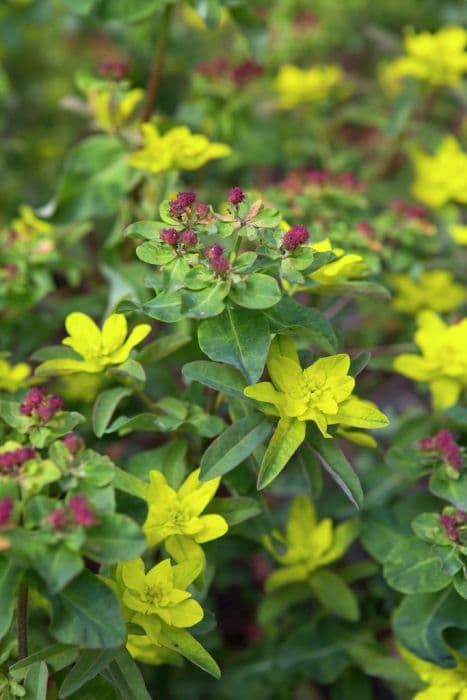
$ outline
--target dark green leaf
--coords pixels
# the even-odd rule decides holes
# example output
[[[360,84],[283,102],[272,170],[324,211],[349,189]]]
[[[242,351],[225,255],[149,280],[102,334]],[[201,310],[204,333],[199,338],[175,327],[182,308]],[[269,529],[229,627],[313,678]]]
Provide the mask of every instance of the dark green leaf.
[[[310,341],[327,352],[331,353],[335,352],[337,345],[337,340],[333,328],[321,312],[316,309],[303,306],[290,297],[284,296],[278,304],[263,313],[270,322],[271,331],[277,333],[300,330],[305,332]]]
[[[235,368],[215,362],[201,361],[194,361],[184,365],[182,369],[183,375],[189,380],[195,380],[217,391],[233,396],[247,400],[243,393],[246,383],[242,374]]]
[[[99,515],[99,522],[95,525],[86,529],[86,539],[83,549],[86,555],[99,562],[113,564],[121,560],[129,560],[141,555],[146,548],[146,540],[138,525],[125,514],[110,514]]]
[[[272,430],[272,424],[260,413],[253,413],[235,422],[220,435],[208,448],[202,457],[200,465],[201,469],[200,480],[205,481],[224,474],[230,471],[246,459],[270,434]]]
[[[231,526],[238,524],[246,520],[261,514],[261,508],[259,503],[255,499],[247,497],[236,497],[234,498],[214,498],[205,510],[206,513],[215,513],[221,515],[227,522]]]
[[[310,578],[309,581],[315,595],[323,606],[329,611],[342,618],[351,621],[357,621],[359,618],[359,610],[357,600],[353,592],[350,588],[338,575],[327,569],[323,569],[313,573]]]
[[[363,493],[360,481],[357,475],[348,461],[337,445],[334,439],[324,438],[313,425],[309,430],[309,442],[316,451],[324,467],[341,488],[348,497],[357,508],[361,507],[363,500]]]
[[[116,650],[83,650],[72,669],[68,673],[60,687],[58,698],[65,698],[78,690],[102,671],[114,658],[116,654]]]
[[[128,388],[122,387],[116,387],[102,392],[97,398],[93,407],[92,417],[93,429],[98,438],[103,436],[116,408],[121,400],[128,396],[133,392]]]
[[[272,307],[280,301],[281,297],[281,292],[275,279],[271,276],[259,273],[255,273],[248,277],[246,281],[233,286],[230,293],[230,298],[240,306],[252,309],[264,309]]]

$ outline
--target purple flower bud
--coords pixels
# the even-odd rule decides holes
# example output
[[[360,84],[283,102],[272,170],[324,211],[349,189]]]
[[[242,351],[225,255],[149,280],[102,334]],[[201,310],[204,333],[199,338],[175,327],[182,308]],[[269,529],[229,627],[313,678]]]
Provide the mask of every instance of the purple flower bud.
[[[213,271],[220,275],[224,275],[231,271],[231,265],[225,256],[218,256],[220,257],[210,258],[210,264]]]
[[[307,229],[303,226],[299,225],[293,225],[284,235],[281,242],[282,246],[287,250],[294,250],[307,242],[309,238],[309,234]]]
[[[90,506],[86,496],[80,494],[76,494],[71,497],[69,501],[69,507],[72,513],[73,520],[75,524],[84,526],[85,527],[89,527],[95,524],[96,518],[94,511]]]
[[[208,247],[204,250],[204,252],[207,258],[211,261],[212,261],[222,256],[224,252],[224,250],[222,246],[218,244],[215,244],[215,245]]]
[[[447,536],[451,541],[456,542],[459,540],[459,533],[457,527],[456,515],[444,514],[441,515],[439,520],[440,524],[444,529]]]
[[[69,433],[63,438],[63,442],[66,447],[71,454],[74,455],[81,449],[85,446],[84,439],[80,436],[74,433]]]
[[[183,245],[187,248],[194,247],[198,242],[198,237],[196,233],[192,231],[188,230],[182,233],[181,240]]]
[[[58,507],[50,512],[46,519],[46,521],[53,529],[58,530],[62,530],[66,527],[67,523],[67,516],[65,511],[62,507]]]
[[[228,195],[228,200],[232,205],[237,206],[245,200],[245,195],[242,190],[238,187],[233,187],[235,188],[230,189]]]
[[[196,194],[190,191],[188,192],[179,192],[175,200],[169,200],[169,209],[170,215],[176,218],[180,218],[194,203],[196,199]]]
[[[38,387],[32,387],[28,392],[23,402],[20,407],[20,412],[24,415],[30,416],[34,410],[34,409],[38,407],[42,401],[44,397],[43,391]]]
[[[180,233],[174,228],[165,229],[161,232],[160,236],[160,240],[172,246],[176,246],[179,240]]]
[[[0,499],[0,526],[7,524],[10,518],[14,503],[12,498],[8,497]]]
[[[199,202],[196,206],[196,211],[198,219],[203,219],[208,216],[209,211],[209,205],[203,202]]]

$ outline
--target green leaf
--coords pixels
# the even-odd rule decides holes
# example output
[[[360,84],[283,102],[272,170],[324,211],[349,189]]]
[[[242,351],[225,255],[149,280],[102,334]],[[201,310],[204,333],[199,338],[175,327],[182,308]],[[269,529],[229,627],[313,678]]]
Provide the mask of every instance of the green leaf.
[[[86,529],[86,539],[83,549],[85,554],[96,561],[108,564],[114,564],[121,560],[129,560],[141,555],[144,551],[146,546],[146,540],[138,525],[126,515],[108,513],[99,516],[99,522],[95,525]]]
[[[181,311],[182,301],[182,296],[180,291],[168,291],[166,292],[162,292],[156,297],[143,305],[143,309],[148,316],[167,323],[173,323],[182,319],[183,315]]]
[[[324,467],[341,488],[347,496],[357,508],[361,507],[363,500],[363,493],[360,481],[358,477],[344,455],[338,447],[334,439],[324,438],[314,426],[309,426],[309,442],[317,453]]]
[[[243,393],[246,383],[242,374],[235,368],[215,362],[201,361],[195,361],[183,365],[182,372],[186,379],[196,381],[211,388],[228,395],[247,400]]]
[[[200,481],[206,481],[229,472],[242,462],[269,436],[272,430],[272,424],[260,413],[253,413],[235,422],[220,435],[208,448],[202,457],[200,465],[201,469],[200,476]]]
[[[41,551],[37,551],[35,557],[35,568],[46,582],[49,590],[53,594],[57,593],[82,571],[84,565],[80,554],[72,551],[65,546],[65,544],[59,543],[60,544],[45,548]]]
[[[458,479],[454,479],[450,478],[445,474],[440,469],[431,476],[429,483],[429,487],[432,493],[441,498],[448,501],[461,510],[467,510],[467,472],[462,473]]]
[[[303,603],[310,600],[312,596],[312,592],[308,583],[295,583],[282,587],[263,597],[259,606],[257,616],[258,622],[263,626],[272,622],[292,606],[299,603]]]
[[[69,671],[60,687],[58,696],[60,699],[65,698],[78,690],[102,671],[114,658],[116,654],[116,650],[83,650],[72,669]]]
[[[124,700],[152,700],[148,692],[142,675],[137,665],[126,649],[120,649],[115,656],[114,660],[110,664],[105,670],[103,674],[120,693]]]
[[[316,309],[303,306],[290,297],[284,296],[279,303],[264,313],[270,323],[271,331],[276,333],[291,332],[298,330],[304,331],[308,339],[313,343],[327,352],[334,353],[337,347],[337,340],[332,326],[322,314],[321,312]]]
[[[170,334],[172,335],[160,336],[154,341],[145,346],[139,353],[137,358],[140,363],[147,364],[157,362],[172,354],[191,341],[191,336],[184,334]]]
[[[383,573],[389,585],[399,591],[405,593],[425,593],[438,591],[448,586],[451,581],[452,575],[443,568],[443,562],[441,558],[445,552],[445,548],[440,548],[414,538],[407,537],[401,540],[390,552],[384,564]]]
[[[0,560],[0,598],[1,602],[0,609],[0,639],[4,637],[10,627],[15,609],[17,591],[23,574],[22,570],[13,564],[13,562],[2,557]]]
[[[94,575],[86,569],[56,596],[50,596],[52,611],[51,633],[57,641],[67,644],[78,645],[89,649],[110,648],[116,648],[123,644],[126,634],[126,628],[121,615],[120,605],[113,592]]]
[[[444,638],[444,631],[450,628],[459,628],[467,631],[467,618],[459,612],[465,609],[464,600],[450,587],[441,592],[409,595],[404,598],[393,619],[393,629],[399,641],[412,652],[420,657],[445,668],[454,667],[457,663],[450,650]]]
[[[186,317],[200,319],[214,317],[222,313],[225,307],[224,300],[228,292],[228,288],[225,282],[219,282],[199,291],[185,291],[182,295],[182,312]]]
[[[362,670],[369,676],[380,678],[386,680],[395,682],[412,689],[419,689],[423,687],[423,683],[417,674],[401,659],[399,659],[392,655],[384,655],[383,649],[379,649],[378,645],[372,642],[363,642],[352,645],[348,651],[351,657]]]
[[[230,293],[230,298],[240,306],[252,309],[265,309],[273,306],[279,302],[281,298],[281,291],[275,279],[271,276],[259,273],[256,273],[249,276],[245,282],[241,282],[233,286]]]
[[[102,437],[112,417],[117,406],[122,399],[132,394],[131,389],[123,387],[117,387],[105,391],[99,394],[93,406],[92,418],[93,428],[97,437]]]
[[[255,383],[262,374],[266,360],[270,342],[269,328],[266,320],[262,314],[239,308],[227,307],[221,315],[202,321],[199,326],[198,333],[199,344],[201,349],[210,359],[227,363],[241,370],[251,385]]]
[[[161,0],[134,0],[101,0],[98,13],[101,18],[107,20],[118,20],[124,22],[129,22],[138,21],[150,15],[161,6]]]
[[[145,242],[137,247],[136,254],[139,259],[140,260],[149,264],[163,266],[175,259],[176,254],[171,246],[154,242]]]
[[[306,424],[293,418],[282,418],[279,422],[265,452],[258,476],[257,487],[260,490],[264,488],[274,480],[285,467],[304,440],[306,432]]]
[[[175,651],[206,672],[218,679],[220,678],[221,672],[216,662],[198,641],[184,629],[180,629],[163,624],[160,639],[163,645]]]
[[[351,621],[357,621],[359,618],[359,610],[357,600],[353,592],[347,584],[336,574],[326,569],[314,572],[310,577],[309,582],[315,595],[323,606],[329,611],[342,618]]]
[[[115,473],[114,484],[115,488],[144,500],[146,499],[147,484],[143,481],[135,476],[115,466]]]
[[[47,666],[43,660],[34,664],[28,671],[25,677],[24,686],[26,693],[24,696],[24,700],[47,700],[48,675],[49,677]]]
[[[382,299],[387,300],[391,299],[391,294],[389,290],[381,285],[374,282],[364,281],[356,281],[340,282],[340,283],[321,285],[312,290],[322,295],[341,296],[349,296],[358,295],[371,296]]]
[[[233,526],[258,515],[262,512],[260,505],[255,499],[247,497],[236,497],[234,498],[214,498],[206,508],[205,513],[215,513],[221,515],[227,522],[229,526]]]
[[[137,221],[126,227],[124,231],[124,236],[132,238],[142,238],[148,240],[158,240],[160,231],[164,228],[164,224],[154,221],[141,220],[143,221]]]
[[[58,670],[73,663],[79,652],[77,648],[67,645],[57,643],[49,646],[42,650],[34,653],[10,666],[10,675],[16,679],[21,680],[26,674],[30,666],[40,661],[45,661],[55,669],[53,670]]]

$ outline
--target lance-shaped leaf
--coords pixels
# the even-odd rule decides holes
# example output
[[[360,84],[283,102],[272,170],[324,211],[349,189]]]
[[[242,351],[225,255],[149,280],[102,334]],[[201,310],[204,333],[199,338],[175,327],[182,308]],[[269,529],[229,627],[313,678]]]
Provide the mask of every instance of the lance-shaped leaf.
[[[262,489],[272,482],[279,474],[287,464],[304,440],[306,432],[306,423],[292,418],[282,418],[279,422],[266,450],[259,472],[257,484],[258,489]]]

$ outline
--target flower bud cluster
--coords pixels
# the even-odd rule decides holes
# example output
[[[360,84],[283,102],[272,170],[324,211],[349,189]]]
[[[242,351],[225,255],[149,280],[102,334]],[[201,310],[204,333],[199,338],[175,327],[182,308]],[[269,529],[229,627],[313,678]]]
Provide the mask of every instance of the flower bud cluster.
[[[460,538],[460,526],[467,522],[467,513],[458,509],[451,513],[445,513],[441,515],[439,521],[444,530],[447,537],[454,542],[458,542]]]
[[[25,446],[23,446],[11,451],[7,451],[0,454],[0,475],[6,476],[10,476],[18,473],[23,465],[30,460],[36,458],[37,454],[34,448]]]
[[[227,258],[224,254],[224,250],[222,246],[218,244],[206,248],[204,252],[206,257],[208,258],[211,269],[217,274],[221,276],[225,275],[231,271],[231,265]]]
[[[56,395],[44,395],[43,391],[37,387],[33,387],[29,391],[20,407],[21,414],[27,416],[36,416],[42,423],[46,423],[58,412],[63,408],[63,399]]]
[[[85,495],[81,494],[76,494],[70,497],[67,507],[58,507],[50,512],[46,519],[47,524],[51,526],[54,530],[63,530],[70,524],[86,527],[90,527],[96,523],[96,516]]]
[[[452,467],[457,470],[460,470],[463,465],[464,461],[459,445],[455,441],[451,433],[447,430],[441,430],[438,434],[433,437],[424,438],[420,442],[420,448],[424,451],[437,453],[441,457]]]
[[[298,225],[294,225],[286,232],[282,238],[281,244],[284,249],[291,251],[296,249],[300,246],[305,244],[309,239],[309,235],[308,231],[304,226]]]

